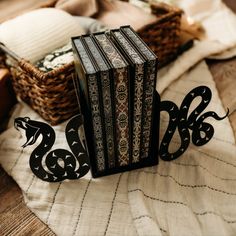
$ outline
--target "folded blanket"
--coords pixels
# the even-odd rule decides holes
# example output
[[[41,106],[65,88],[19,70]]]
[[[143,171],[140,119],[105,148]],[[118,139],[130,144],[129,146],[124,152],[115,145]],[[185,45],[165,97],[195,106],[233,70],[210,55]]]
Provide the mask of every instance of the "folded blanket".
[[[71,15],[61,10],[52,8],[42,8],[26,13],[15,18],[5,22],[0,25],[0,42],[4,43],[6,46],[20,57],[30,61],[34,63],[39,60],[48,53],[56,49],[65,45],[69,41],[72,36],[77,36],[85,33],[82,28]]]
[[[116,28],[122,25],[130,25],[136,30],[146,25],[151,23],[156,20],[156,16],[150,14],[150,8],[148,12],[147,12],[140,8],[136,6],[125,1],[98,0],[91,0],[87,1],[83,0],[60,0],[56,5],[57,8],[62,9],[68,12],[73,15],[84,16],[91,16],[97,19],[110,28]]]
[[[87,16],[91,16],[97,13],[98,12],[97,1],[95,0],[69,0],[71,1],[65,0],[60,0],[56,3],[55,7],[66,11],[73,15]]]

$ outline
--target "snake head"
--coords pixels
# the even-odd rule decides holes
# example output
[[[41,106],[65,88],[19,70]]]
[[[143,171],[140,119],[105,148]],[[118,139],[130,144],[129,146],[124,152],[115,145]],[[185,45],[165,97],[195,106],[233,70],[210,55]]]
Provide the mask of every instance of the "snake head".
[[[21,129],[25,130],[25,134],[27,139],[26,143],[23,145],[21,146],[24,148],[29,145],[33,145],[36,141],[39,135],[40,135],[39,128],[34,126],[31,124],[30,123],[30,118],[28,117],[19,117],[15,119],[14,124],[15,128],[19,131]]]

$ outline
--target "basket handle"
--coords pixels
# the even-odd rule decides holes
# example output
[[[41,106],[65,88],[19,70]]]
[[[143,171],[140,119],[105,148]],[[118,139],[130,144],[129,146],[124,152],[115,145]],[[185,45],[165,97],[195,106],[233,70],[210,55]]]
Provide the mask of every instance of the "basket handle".
[[[4,52],[4,53],[8,55],[12,58],[18,62],[22,60],[22,58],[21,58],[11,50],[5,46],[1,41],[0,44],[0,50]]]

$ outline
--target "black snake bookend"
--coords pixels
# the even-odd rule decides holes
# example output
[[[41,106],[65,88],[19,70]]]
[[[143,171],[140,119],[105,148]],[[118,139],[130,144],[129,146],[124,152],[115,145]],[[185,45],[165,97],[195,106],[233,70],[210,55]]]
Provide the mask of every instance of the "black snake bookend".
[[[83,125],[82,115],[77,115],[68,122],[65,132],[67,141],[72,153],[64,149],[58,149],[50,151],[55,141],[55,133],[52,127],[45,123],[32,120],[27,117],[20,117],[15,119],[15,126],[17,130],[21,129],[25,130],[27,141],[23,146],[24,147],[35,144],[36,140],[42,135],[42,140],[39,145],[35,148],[30,157],[30,167],[35,175],[44,181],[53,182],[61,181],[67,179],[78,179],[85,175],[90,170],[89,159],[87,153],[78,133],[79,128]],[[205,119],[210,117],[216,120],[222,120],[227,116],[229,111],[227,113],[224,117],[220,117],[213,111],[202,113],[211,101],[212,94],[210,89],[205,86],[200,86],[195,88],[187,94],[179,109],[176,104],[170,101],[162,101],[157,103],[158,109],[160,108],[160,112],[163,111],[168,112],[169,116],[169,123],[160,145],[159,152],[160,158],[166,161],[171,161],[177,158],[187,150],[191,140],[194,145],[199,146],[206,144],[210,141],[214,134],[214,129],[212,125],[205,122]],[[176,130],[177,128],[181,141],[180,146],[176,152],[169,152],[169,146]],[[194,110],[190,114],[189,110],[192,103],[197,96],[201,98],[200,102]],[[156,117],[154,122],[158,122]],[[151,148],[159,148],[154,146]]]
[[[176,104],[170,101],[162,101],[160,105],[160,111],[165,111],[169,113],[169,123],[167,129],[161,142],[160,147],[159,153],[161,158],[166,161],[171,161],[177,158],[185,152],[188,147],[190,143],[190,134],[189,130],[193,131],[192,132],[192,143],[197,146],[201,146],[209,142],[214,134],[214,130],[213,126],[208,123],[204,122],[205,118],[211,117],[217,120],[221,120],[225,118],[228,114],[229,110],[224,117],[219,117],[215,112],[211,111],[204,113],[200,115],[208,105],[210,103],[212,95],[211,91],[208,87],[204,86],[200,86],[195,88],[190,92],[186,96],[183,101],[179,109]],[[168,149],[173,136],[176,130],[177,127],[180,136],[181,142],[179,149],[173,153],[169,153]],[[201,101],[199,105],[188,115],[189,110],[190,106],[194,99],[199,96],[201,97]]]
[[[55,133],[52,127],[45,123],[32,120],[27,117],[20,117],[15,119],[15,126],[18,131],[20,128],[25,130],[27,141],[22,147],[24,148],[29,145],[33,145],[41,134],[42,136],[42,140],[39,145],[35,148],[30,157],[30,167],[34,174],[41,179],[48,182],[56,182],[61,181],[67,179],[76,179],[80,178],[85,175],[89,171],[90,167],[88,158],[87,153],[79,136],[78,131],[83,122],[81,115],[77,115],[70,120],[67,124],[65,132],[67,141],[72,153],[70,151],[63,149],[57,149],[50,151],[55,141]],[[43,158],[47,152],[49,152],[45,158],[45,166],[43,163]]]

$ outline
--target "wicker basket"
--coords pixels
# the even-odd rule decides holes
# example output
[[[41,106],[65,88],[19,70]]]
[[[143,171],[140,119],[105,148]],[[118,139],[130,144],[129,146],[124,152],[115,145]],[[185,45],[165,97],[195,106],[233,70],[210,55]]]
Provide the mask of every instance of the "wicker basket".
[[[46,120],[52,125],[56,125],[77,113],[79,109],[73,84],[73,77],[75,72],[73,63],[68,64],[47,73],[42,72],[29,62],[18,57],[12,52],[5,48],[5,52],[15,59],[16,63],[15,66],[11,66],[10,70],[13,78],[12,81],[14,89],[18,97],[28,104]],[[174,58],[176,55],[179,44],[179,36],[181,11],[165,4],[152,5],[152,12],[158,16],[157,21],[140,29],[138,32],[142,38],[158,56],[160,62],[159,66],[162,66]]]
[[[7,48],[1,45],[1,47],[5,53],[15,60],[11,64],[10,71],[12,75],[12,83],[16,94],[21,100],[25,102],[30,106],[47,121],[52,125],[58,124],[61,122],[66,120],[78,112],[79,108],[74,87],[73,81],[73,77],[75,72],[74,67],[74,63],[72,62],[46,73],[41,71],[29,62],[23,59],[21,59]]]
[[[69,118],[79,111],[78,103],[77,101],[72,78],[74,71],[74,62],[66,65],[47,73],[44,73],[38,70],[32,65],[26,61],[21,60],[18,67],[11,67],[11,71],[13,78],[13,86],[15,91],[17,95],[20,95],[20,98],[27,103],[46,120],[50,122],[53,126]]]
[[[175,7],[162,3],[156,3],[152,2],[151,7],[152,13],[157,16],[157,20],[154,22],[139,29],[138,32],[140,36],[154,52],[158,56],[159,62],[159,67],[164,66],[172,60],[176,58],[179,46],[180,46],[180,27],[182,11]]]

